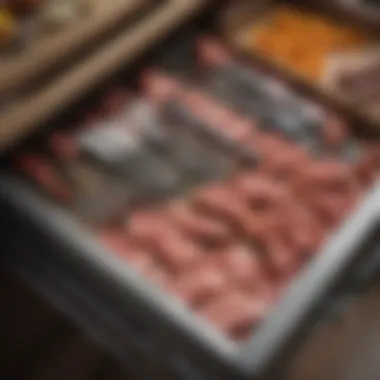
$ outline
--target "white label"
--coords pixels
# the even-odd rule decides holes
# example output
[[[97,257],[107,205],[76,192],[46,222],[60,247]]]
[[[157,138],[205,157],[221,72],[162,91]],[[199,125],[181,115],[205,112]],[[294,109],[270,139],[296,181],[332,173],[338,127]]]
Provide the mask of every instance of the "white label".
[[[140,148],[142,143],[141,138],[131,129],[124,128],[118,123],[107,123],[86,131],[79,136],[79,142],[82,148],[91,154],[106,162],[113,162],[125,159],[137,152]]]

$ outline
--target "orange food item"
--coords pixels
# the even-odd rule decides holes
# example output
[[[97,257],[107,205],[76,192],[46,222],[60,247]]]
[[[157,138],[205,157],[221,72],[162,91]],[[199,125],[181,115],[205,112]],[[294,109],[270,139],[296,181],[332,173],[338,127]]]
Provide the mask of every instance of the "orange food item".
[[[298,74],[314,81],[318,80],[322,74],[323,67],[325,58],[332,53],[341,50],[361,47],[370,42],[371,38],[355,28],[334,22],[317,14],[307,13],[288,7],[279,7],[273,13],[269,19],[259,26],[254,27],[252,31],[252,44],[253,50],[272,59],[277,63],[288,68],[290,68]]]

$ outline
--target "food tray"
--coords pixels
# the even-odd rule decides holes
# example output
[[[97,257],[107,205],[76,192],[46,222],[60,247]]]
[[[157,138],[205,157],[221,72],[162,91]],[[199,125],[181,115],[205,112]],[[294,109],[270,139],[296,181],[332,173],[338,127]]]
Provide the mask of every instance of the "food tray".
[[[371,23],[364,22],[352,12],[344,12],[340,10],[336,10],[331,2],[324,6],[322,2],[309,2],[306,7],[304,3],[289,1],[282,2],[270,1],[258,1],[252,2],[243,0],[231,3],[220,16],[220,28],[227,41],[236,49],[262,63],[270,65],[274,69],[291,80],[295,86],[305,87],[322,101],[331,103],[362,120],[371,129],[372,133],[378,134],[378,118],[375,112],[366,111],[340,92],[325,85],[328,80],[327,76],[323,74],[317,81],[292,69],[289,65],[274,60],[270,57],[262,54],[251,46],[254,34],[251,30],[256,29],[259,33],[261,23],[265,24],[265,20],[272,15],[276,5],[291,6],[294,10],[305,11],[310,14],[321,15],[327,20],[335,21],[342,26],[346,25],[368,34],[370,39],[367,46],[344,49],[349,53],[354,52],[358,53],[365,50],[377,49],[376,37],[378,33]],[[328,63],[331,58],[327,58],[324,72],[328,72]]]
[[[11,103],[0,112],[0,151],[4,151],[18,139],[28,135],[34,129],[47,121],[54,115],[73,103],[91,87],[95,87],[105,80],[113,69],[120,66],[122,62],[126,63],[131,61],[173,28],[178,25],[195,10],[206,2],[202,0],[197,0],[190,3],[180,0],[165,0],[156,2],[154,6],[151,6],[141,14],[133,19],[103,48],[95,51],[65,71],[58,73],[53,80],[39,86],[24,97]],[[122,3],[129,4],[129,10],[133,9],[132,4],[141,5],[141,1]]]
[[[0,209],[3,217],[2,240],[8,244],[13,254],[5,259],[33,282],[40,290],[74,318],[82,326],[115,353],[122,360],[129,357],[130,343],[149,360],[151,373],[167,373],[186,378],[252,378],[282,374],[288,359],[292,357],[316,322],[325,320],[333,305],[337,306],[347,293],[356,293],[372,276],[374,272],[358,271],[362,266],[375,258],[372,249],[377,242],[379,215],[380,186],[375,183],[366,193],[334,234],[292,282],[280,301],[246,341],[240,344],[228,338],[189,311],[184,305],[148,282],[128,265],[121,265],[120,258],[101,246],[87,226],[81,222],[69,211],[48,200],[26,182],[15,175],[4,170],[0,187]],[[236,151],[236,146],[226,145],[219,138],[217,143],[225,149]],[[238,154],[246,160],[246,153],[242,148]],[[15,229],[19,239],[13,239]],[[182,46],[176,39],[174,46]],[[204,19],[209,23],[209,13]]]

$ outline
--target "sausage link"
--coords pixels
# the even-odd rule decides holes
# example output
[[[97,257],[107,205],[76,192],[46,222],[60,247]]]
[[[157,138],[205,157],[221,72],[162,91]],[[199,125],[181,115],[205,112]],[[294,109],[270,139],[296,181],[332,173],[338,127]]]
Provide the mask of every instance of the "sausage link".
[[[257,215],[251,214],[250,218],[248,218],[245,224],[242,228],[243,233],[250,241],[252,240],[257,243],[262,244],[267,240],[268,236],[272,234],[280,228],[283,224],[283,219],[278,215],[268,213],[264,215]]]
[[[220,185],[210,185],[196,192],[191,199],[192,202],[195,208],[203,212],[219,217],[223,218],[237,226],[242,231],[244,232],[252,216],[247,207],[239,199],[235,197],[232,190]]]
[[[346,164],[337,162],[328,163],[324,162],[318,162],[313,165],[309,165],[303,174],[299,176],[297,183],[294,184],[294,194],[305,206],[310,207],[327,227],[335,226],[337,222],[341,220],[347,210],[356,199],[360,193],[360,186],[351,169]],[[337,203],[331,202],[331,200],[336,199]]]
[[[147,252],[141,251],[135,251],[129,258],[128,256],[127,262],[132,268],[142,275],[149,277],[150,273],[154,270],[155,266],[154,260],[153,259]]]
[[[128,233],[135,239],[150,249],[154,251],[163,262],[166,265],[172,270],[178,271],[185,270],[195,265],[199,261],[200,255],[198,247],[182,236],[177,228],[170,222],[165,214],[160,210],[153,212],[143,212],[132,216],[128,223]]]
[[[272,141],[268,140],[263,144],[264,148],[260,143],[261,150],[259,150],[262,158],[259,169],[263,172],[276,180],[280,180],[281,182],[290,183],[294,180],[299,173],[300,167],[305,165],[310,159],[310,155],[305,148],[296,145],[284,144],[273,139]],[[264,147],[266,143],[268,146]]]
[[[256,323],[260,322],[267,313],[270,306],[267,302],[261,299],[256,299],[236,291],[232,291],[228,294],[225,294],[220,296],[205,307],[199,311],[203,317],[229,336],[238,339],[245,337]]]
[[[247,289],[254,289],[261,288],[267,281],[265,271],[259,257],[259,253],[252,248],[242,244],[238,244],[230,247],[224,250],[220,253],[221,259],[221,264],[228,277],[232,283]]]
[[[326,145],[332,148],[342,146],[343,143],[346,142],[349,136],[349,132],[348,127],[344,120],[338,117],[330,116],[324,123],[322,127],[322,132],[324,141]]]
[[[174,201],[169,206],[170,216],[178,223],[178,227],[188,236],[202,243],[211,244],[220,244],[224,243],[230,239],[230,232],[228,226],[215,218],[213,219],[202,214],[191,208],[190,204],[183,201]]]
[[[161,236],[164,233],[172,226],[167,217],[159,210],[152,210],[148,211],[142,211],[133,213],[127,220],[126,229],[129,235],[134,239],[143,243],[150,244],[150,243],[154,244]]]
[[[234,182],[234,188],[237,194],[248,203],[252,211],[256,213],[277,213],[283,211],[287,205],[292,201],[289,193],[285,189],[275,182],[262,176],[251,174],[238,176]]]
[[[296,269],[299,265],[299,259],[292,250],[288,247],[279,234],[268,234],[266,240],[264,244],[265,256],[270,270],[277,276],[285,278],[290,278],[294,273]]]
[[[206,262],[196,269],[188,273],[181,276],[176,285],[177,293],[186,304],[193,307],[197,307],[202,304],[219,295],[223,294],[228,284],[226,276],[221,269],[215,265],[211,265]]]
[[[282,153],[280,154],[291,152],[292,148],[298,146],[295,144],[293,144],[285,139],[284,139],[282,135],[277,133],[269,133],[261,131],[256,137],[256,139],[251,143],[255,143],[259,152],[262,156],[263,159],[271,159],[272,155],[278,153]]]
[[[200,91],[191,90],[185,92],[182,100],[184,104],[197,118],[206,123],[210,131],[231,141],[243,144],[248,139],[254,135],[254,124],[248,119],[237,116],[236,113],[204,93]]]
[[[181,92],[182,88],[182,84],[178,81],[164,74],[154,70],[150,70],[142,74],[141,80],[141,84],[144,95],[147,99],[151,101],[155,104],[161,104],[166,101],[174,97],[178,96]]]
[[[355,203],[361,192],[360,185],[355,177],[354,172],[351,167],[347,164],[336,161],[321,161],[309,166],[300,178],[298,184],[295,185],[296,192],[306,205],[310,206],[313,211],[317,213],[328,227],[334,226],[343,218],[346,213]]]
[[[293,205],[288,211],[282,229],[285,239],[299,256],[303,257],[307,257],[314,253],[320,245],[325,235],[326,231],[322,224],[318,221],[317,217],[303,207],[298,205]]]
[[[171,229],[168,229],[160,234],[152,247],[157,256],[168,269],[173,271],[182,273],[195,267],[201,261],[201,252],[197,245],[186,239],[176,232]]]
[[[350,165],[336,160],[321,160],[303,167],[302,175],[300,173],[298,186],[304,186],[302,190],[307,191],[316,190],[324,192],[331,192],[344,194],[351,191],[357,187],[357,183],[355,180],[352,169]]]
[[[328,194],[323,196],[315,197],[308,203],[312,209],[320,218],[323,223],[328,227],[335,227],[347,214],[354,206],[356,202],[355,196],[346,196],[339,194]]]

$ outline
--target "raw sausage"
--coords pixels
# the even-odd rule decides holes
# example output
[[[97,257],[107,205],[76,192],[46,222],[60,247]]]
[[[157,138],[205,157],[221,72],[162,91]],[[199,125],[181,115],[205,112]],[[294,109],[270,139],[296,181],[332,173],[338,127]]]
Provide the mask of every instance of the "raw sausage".
[[[254,325],[263,319],[263,318],[268,312],[270,305],[265,301],[261,299],[256,299],[236,291],[232,291],[228,294],[224,294],[219,297],[200,310],[200,314],[206,319],[228,335],[235,338],[241,338],[246,336]]]
[[[310,156],[307,150],[304,148],[295,144],[289,144],[274,136],[263,135],[260,136],[259,142],[257,142],[259,154],[261,156],[261,160],[259,169],[266,174],[281,182],[290,184],[298,174],[301,166],[306,165],[310,160]]]
[[[196,307],[219,295],[223,294],[227,288],[228,284],[227,278],[224,272],[218,266],[213,265],[206,261],[202,263],[199,267],[181,276],[176,285],[177,292],[185,302],[187,304],[193,307]]]
[[[160,239],[161,235],[167,231],[167,230],[172,228],[172,225],[161,210],[152,210],[148,211],[141,211],[133,213],[131,216],[127,218],[126,225],[126,229],[129,235],[134,239],[143,243],[151,244],[155,244],[156,241]]]
[[[319,222],[317,217],[310,211],[306,209],[301,205],[293,204],[291,208],[289,208],[285,222],[282,228],[283,234],[285,240],[298,256],[303,257],[308,257],[315,252],[320,245],[326,233],[325,227]]]
[[[322,131],[325,144],[329,147],[333,148],[341,146],[345,142],[346,142],[349,136],[348,128],[345,122],[341,119],[337,117],[331,116],[324,122],[322,127]]]
[[[219,221],[215,218],[210,218],[191,208],[190,204],[183,201],[174,201],[169,204],[169,216],[175,220],[179,228],[192,238],[199,242],[207,245],[222,244],[229,240],[230,236],[230,232],[228,226],[221,221]]]
[[[212,38],[203,37],[198,39],[196,46],[197,56],[200,63],[204,66],[213,68],[219,66],[224,65],[230,62],[232,58],[230,54],[223,48],[221,44],[220,44]]]
[[[176,96],[181,92],[182,88],[182,84],[178,81],[158,71],[152,70],[147,70],[141,77],[141,85],[145,98],[155,104],[161,104]]]
[[[252,290],[255,289],[262,288],[267,281],[265,270],[259,257],[259,252],[252,247],[249,247],[243,244],[236,243],[227,248],[220,253],[221,265],[231,282],[232,283],[239,287]]]
[[[265,254],[264,256],[267,263],[268,268],[272,271],[273,274],[281,278],[290,278],[295,272],[298,267],[299,259],[291,249],[289,249],[279,234],[267,234],[267,237],[263,246]]]
[[[351,210],[355,204],[357,200],[355,196],[351,196],[343,195],[338,193],[336,194],[327,194],[322,197],[315,197],[308,202],[310,206],[327,226],[330,227],[335,227],[347,214]]]
[[[236,189],[236,195],[240,197],[246,201],[252,211],[256,213],[265,213],[285,211],[286,207],[292,200],[289,193],[285,189],[275,182],[262,176],[251,174],[239,175],[234,182],[234,189]]]
[[[184,104],[191,112],[197,118],[205,122],[210,129],[211,132],[224,137],[230,140],[244,145],[246,140],[254,136],[255,126],[250,120],[241,117],[209,96],[199,91],[192,90],[184,93],[183,100]]]
[[[247,225],[249,225],[252,215],[244,203],[234,196],[233,190],[219,184],[215,185],[211,185],[204,187],[196,192],[194,194],[191,198],[193,205],[201,211],[217,217],[220,217],[233,224],[241,231],[246,229]]]
[[[308,187],[307,190],[316,189],[329,192],[339,192],[343,194],[350,191],[357,186],[353,172],[350,165],[336,160],[330,160],[326,159],[324,160],[316,161],[315,163],[305,166],[300,179],[304,181],[305,185]]]
[[[167,266],[171,270],[177,273],[187,271],[195,267],[201,261],[201,251],[197,245],[183,237],[174,230],[168,229],[162,232],[152,246],[152,250],[156,253],[158,259],[162,260],[163,265]]]

